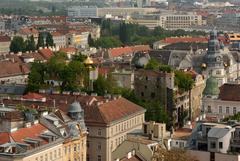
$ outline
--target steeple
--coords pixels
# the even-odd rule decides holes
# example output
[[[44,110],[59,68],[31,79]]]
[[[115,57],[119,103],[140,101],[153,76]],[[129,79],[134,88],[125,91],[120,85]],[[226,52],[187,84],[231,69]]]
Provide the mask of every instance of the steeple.
[[[224,67],[223,64],[223,57],[220,51],[220,45],[219,41],[217,37],[217,31],[214,30],[210,32],[210,38],[208,42],[208,49],[207,53],[204,58],[204,63],[206,63],[207,67]]]

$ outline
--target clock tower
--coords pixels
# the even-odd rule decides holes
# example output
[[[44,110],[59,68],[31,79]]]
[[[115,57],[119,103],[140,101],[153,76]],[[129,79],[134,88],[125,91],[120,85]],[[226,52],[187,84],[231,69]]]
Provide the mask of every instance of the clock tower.
[[[205,69],[203,72],[203,74],[207,77],[211,77],[216,78],[218,82],[218,86],[220,86],[228,81],[227,80],[226,72],[223,59],[223,55],[220,49],[220,45],[219,41],[217,37],[217,30],[216,32],[215,30],[210,33],[210,38],[208,42],[208,50],[206,54],[203,59]]]

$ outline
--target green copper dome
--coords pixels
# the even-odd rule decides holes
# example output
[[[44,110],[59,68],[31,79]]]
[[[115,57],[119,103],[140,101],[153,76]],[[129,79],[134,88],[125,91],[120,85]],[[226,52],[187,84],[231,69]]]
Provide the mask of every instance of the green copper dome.
[[[206,97],[207,95],[210,96],[218,96],[220,92],[218,85],[218,81],[214,78],[213,77],[209,77],[206,82],[206,86],[203,92],[203,93]]]

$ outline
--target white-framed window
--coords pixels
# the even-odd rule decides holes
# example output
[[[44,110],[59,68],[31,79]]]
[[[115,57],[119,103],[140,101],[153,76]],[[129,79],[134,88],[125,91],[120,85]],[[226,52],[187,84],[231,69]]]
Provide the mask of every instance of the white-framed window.
[[[229,107],[226,107],[226,114],[229,114]]]
[[[236,107],[233,107],[233,114],[236,114],[237,112],[237,111]]]
[[[219,106],[219,112],[221,115],[222,111],[222,106]]]

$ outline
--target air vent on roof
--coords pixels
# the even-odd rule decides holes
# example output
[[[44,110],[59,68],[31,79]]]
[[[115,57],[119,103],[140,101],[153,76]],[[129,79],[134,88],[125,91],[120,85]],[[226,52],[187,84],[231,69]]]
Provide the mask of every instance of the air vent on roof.
[[[27,127],[31,127],[31,122],[26,122],[28,123],[25,123],[24,127],[29,128]]]
[[[80,95],[80,92],[73,92],[73,95]]]
[[[66,95],[70,95],[70,91],[63,91],[62,94]]]

